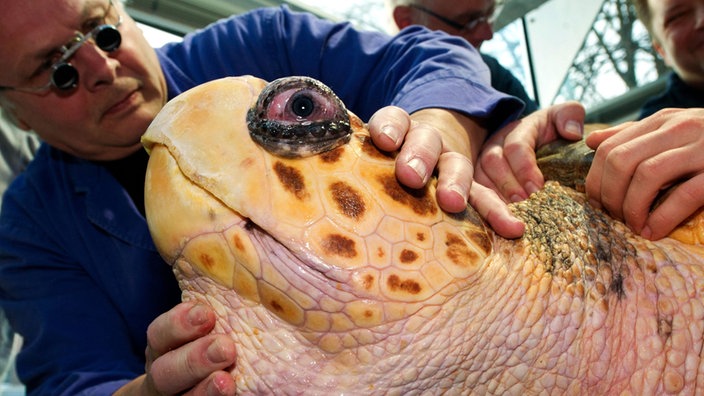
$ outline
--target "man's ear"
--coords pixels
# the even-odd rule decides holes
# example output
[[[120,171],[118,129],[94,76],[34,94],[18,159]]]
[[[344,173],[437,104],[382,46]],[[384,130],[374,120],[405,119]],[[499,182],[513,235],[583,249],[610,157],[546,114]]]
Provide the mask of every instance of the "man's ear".
[[[652,40],[652,46],[658,54],[664,61],[666,65],[672,67],[672,64],[670,63],[668,55],[661,45],[660,45],[658,41],[654,40]]]
[[[403,29],[413,24],[412,14],[412,10],[410,6],[396,6],[393,11],[393,18],[399,30]]]

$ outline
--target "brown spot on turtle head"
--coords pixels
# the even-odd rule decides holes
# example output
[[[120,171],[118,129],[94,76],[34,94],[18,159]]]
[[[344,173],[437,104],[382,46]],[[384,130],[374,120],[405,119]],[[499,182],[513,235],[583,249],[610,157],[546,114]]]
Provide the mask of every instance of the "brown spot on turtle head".
[[[333,255],[340,256],[346,258],[351,258],[356,257],[357,253],[356,246],[354,241],[348,238],[338,234],[332,234],[325,237],[322,242],[322,246],[326,253]]]
[[[213,257],[206,253],[201,253],[199,257],[200,263],[203,268],[212,269],[215,264],[215,261]]]
[[[456,234],[448,233],[446,237],[447,257],[456,265],[460,267],[465,267],[472,264],[477,261],[478,257],[477,253],[467,245],[466,241]]]
[[[372,142],[371,137],[363,135],[355,135],[360,140],[361,144],[362,152],[366,155],[373,158],[382,159],[390,159],[395,158],[393,154],[379,150]]]
[[[284,313],[284,309],[282,305],[278,303],[279,302],[275,300],[271,300],[269,304],[270,308],[277,313],[281,314]]]
[[[234,235],[232,239],[233,244],[236,249],[241,252],[245,250],[244,244],[241,239],[239,235]]]
[[[363,287],[368,290],[369,290],[373,287],[375,278],[372,275],[368,274],[363,277]]]
[[[343,182],[335,182],[330,187],[331,194],[334,202],[336,203],[339,210],[346,216],[353,219],[359,219],[366,213],[366,207],[361,195],[358,191],[348,184]]]
[[[381,184],[385,193],[393,200],[400,204],[408,207],[415,213],[422,216],[429,215],[431,216],[437,214],[438,208],[427,187],[419,189],[411,189],[401,185],[396,178],[394,174],[391,173],[378,176],[378,180]]]
[[[425,233],[419,232],[416,235],[416,240],[420,242],[422,242],[426,240],[427,236],[426,237]]]
[[[419,255],[414,251],[406,249],[403,249],[399,256],[399,259],[402,264],[411,264],[415,262],[419,257]]]
[[[286,165],[279,161],[274,164],[274,171],[285,190],[294,195],[297,199],[301,200],[305,199],[308,195],[306,191],[305,179],[299,169]]]
[[[492,246],[491,241],[486,233],[481,231],[473,230],[465,230],[465,236],[470,240],[474,242],[483,252],[486,256],[490,253]]]
[[[415,295],[419,294],[422,289],[419,283],[413,280],[407,279],[403,280],[397,275],[390,275],[387,281],[387,284],[390,290],[395,292],[400,291]]]
[[[340,158],[344,152],[345,148],[346,147],[342,146],[335,149],[320,154],[319,158],[321,162],[328,164],[334,164],[339,161]]]

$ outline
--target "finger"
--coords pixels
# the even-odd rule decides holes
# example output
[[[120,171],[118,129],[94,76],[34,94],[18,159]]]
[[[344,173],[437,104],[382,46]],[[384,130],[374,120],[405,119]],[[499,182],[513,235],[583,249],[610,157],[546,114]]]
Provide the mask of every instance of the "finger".
[[[544,184],[544,178],[537,164],[537,160],[535,152],[536,146],[533,142],[538,138],[534,136],[525,137],[515,134],[507,138],[504,147],[504,155],[515,177],[516,182],[520,187],[520,192],[514,196],[509,195],[511,201],[515,202],[519,200],[525,199],[531,194],[539,190]]]
[[[696,170],[692,161],[682,161],[682,158],[695,158],[698,152],[693,152],[688,155],[686,148],[680,148],[681,142],[676,142],[671,133],[646,133],[623,143],[612,149],[606,160],[604,168],[604,176],[601,182],[601,202],[616,217],[625,220],[628,225],[639,231],[647,213],[648,208],[658,191],[678,178],[685,176]],[[630,211],[625,207],[626,199],[629,199]],[[609,140],[603,144],[612,144]],[[632,203],[640,202],[639,206]]]
[[[619,154],[612,154],[612,150],[621,144],[625,136],[631,134],[626,130],[634,123],[626,123],[621,125],[599,131],[592,132],[585,139],[588,146],[592,148],[596,149],[589,171],[585,180],[585,191],[594,206],[601,207],[602,181],[605,177],[605,168],[607,160],[613,161]]]
[[[373,142],[379,149],[390,152],[396,150],[400,147],[404,140],[406,133],[409,129],[411,121],[409,116],[403,109],[393,106],[387,106],[377,111],[370,119],[368,125]]]
[[[555,106],[552,110],[555,119],[554,122],[559,135],[564,138],[570,140],[578,140],[582,138],[584,129],[584,121],[586,114],[584,106],[575,101],[569,101]],[[540,146],[545,142],[539,142]]]
[[[484,171],[480,161],[474,171],[474,179],[473,183],[477,183],[481,184],[491,190],[495,191],[504,202],[508,202],[500,193],[498,188]]]
[[[156,390],[162,393],[170,394],[179,393],[194,387],[214,372],[222,370],[230,366],[235,362],[236,354],[234,341],[225,335],[208,335],[164,354],[152,363],[151,370],[149,374]]]
[[[482,179],[486,177],[491,182],[482,184],[488,187],[492,187],[498,194],[506,200],[515,202],[527,198],[528,194],[516,178],[514,171],[509,163],[503,145],[491,145],[484,148],[479,159],[480,166],[482,170]]]
[[[644,226],[654,201],[660,192],[677,181],[697,174],[704,165],[704,159],[694,148],[684,147],[671,149],[667,148],[640,163],[637,167],[623,203],[624,207],[624,220],[635,232],[640,232]],[[677,197],[686,197],[691,202],[698,203],[698,199],[686,196],[689,191],[688,183],[685,188],[677,188],[672,191],[679,191]],[[682,161],[681,158],[688,158],[688,161]]]
[[[155,319],[149,326],[147,330],[148,347],[149,351],[148,355],[158,357],[169,351],[197,338],[209,333],[215,325],[215,315],[212,309],[204,305],[187,302],[178,305]]]
[[[525,225],[511,213],[507,205],[501,199],[496,192],[475,182],[471,186],[469,198],[469,202],[477,211],[484,220],[493,228],[496,233],[505,238],[517,238],[522,235],[525,229]]]
[[[405,137],[404,143],[396,159],[396,175],[400,182],[405,185],[412,188],[421,188],[427,183],[438,161],[443,148],[443,144],[441,136],[433,127],[426,123],[420,123],[412,122],[409,130]]]
[[[595,130],[589,133],[585,138],[585,142],[589,148],[595,149],[599,147],[603,141],[610,138],[621,131],[627,126],[631,123],[626,123],[613,127],[599,130]]]
[[[667,236],[671,231],[699,209],[704,206],[704,175],[700,174],[682,183],[673,190],[668,196],[649,216],[641,233],[643,237],[653,240],[656,240]]]
[[[204,395],[208,396],[235,395],[237,391],[235,381],[231,374],[223,371],[219,371],[211,374],[206,380],[202,381],[188,392],[184,393],[184,396],[197,396]]]
[[[599,180],[599,189],[593,192],[593,196],[610,214],[618,219],[623,219],[623,202],[629,185],[630,185],[636,164],[629,158],[629,153],[622,145],[613,150],[608,154],[603,162],[602,169],[602,174]]]
[[[473,169],[472,165],[469,159],[463,155],[455,152],[449,152],[441,155],[438,164],[438,173],[437,194],[438,204],[443,210],[454,213],[461,212],[467,208],[467,202],[472,181]]]

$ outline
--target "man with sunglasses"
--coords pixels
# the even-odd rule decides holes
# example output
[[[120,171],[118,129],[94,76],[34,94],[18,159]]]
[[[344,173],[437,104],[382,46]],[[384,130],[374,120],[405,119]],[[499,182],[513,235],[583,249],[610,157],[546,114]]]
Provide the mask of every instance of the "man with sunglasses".
[[[393,19],[398,29],[403,29],[412,25],[421,25],[433,30],[440,30],[463,38],[479,51],[483,42],[493,38],[493,21],[498,3],[494,0],[388,0],[392,11]],[[482,58],[491,71],[491,86],[500,91],[514,96],[520,99],[525,103],[524,116],[537,110],[537,105],[529,96],[520,81],[507,69],[500,64],[497,59],[489,55],[482,53]]]
[[[472,181],[472,163],[486,134],[520,115],[521,102],[490,88],[488,70],[468,44],[417,27],[394,37],[351,29],[350,24],[335,24],[282,8],[262,9],[224,20],[155,51],[118,0],[35,0],[28,2],[0,0],[0,104],[18,126],[35,131],[44,141],[32,163],[5,193],[0,221],[0,305],[25,342],[16,365],[29,394],[233,394],[235,381],[225,370],[234,362],[236,350],[228,336],[208,335],[214,324],[214,311],[182,302],[176,281],[155,250],[143,216],[143,184],[147,158],[139,138],[166,101],[194,85],[225,76],[252,74],[270,81],[286,75],[307,75],[320,79],[338,93],[351,110],[369,122],[374,141],[384,150],[400,149],[397,165],[398,180],[411,187],[421,187],[438,166],[438,200],[445,210],[460,211],[469,199],[495,229],[507,236],[519,236],[523,228],[495,194]]]

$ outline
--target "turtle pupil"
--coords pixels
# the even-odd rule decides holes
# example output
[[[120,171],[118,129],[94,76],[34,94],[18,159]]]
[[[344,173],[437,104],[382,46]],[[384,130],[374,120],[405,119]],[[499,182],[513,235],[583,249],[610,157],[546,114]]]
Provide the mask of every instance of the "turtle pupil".
[[[307,96],[301,95],[294,98],[292,104],[292,110],[295,115],[299,117],[306,117],[310,116],[313,112],[314,104],[311,98]]]

